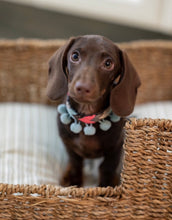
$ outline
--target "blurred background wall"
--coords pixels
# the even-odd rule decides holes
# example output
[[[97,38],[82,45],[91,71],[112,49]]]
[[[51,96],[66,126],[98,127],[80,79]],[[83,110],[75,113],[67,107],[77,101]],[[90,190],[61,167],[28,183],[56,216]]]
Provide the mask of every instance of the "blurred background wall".
[[[55,38],[68,38],[72,36],[87,34],[101,34],[117,42],[145,39],[172,39],[172,0],[9,0],[11,1],[4,0],[0,2],[0,38],[18,38],[22,37],[29,38],[54,39]]]

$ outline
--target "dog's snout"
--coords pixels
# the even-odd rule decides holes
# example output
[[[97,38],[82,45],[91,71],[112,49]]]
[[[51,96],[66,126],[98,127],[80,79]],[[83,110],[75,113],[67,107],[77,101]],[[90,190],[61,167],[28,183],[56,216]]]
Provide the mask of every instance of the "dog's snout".
[[[77,81],[75,85],[75,90],[76,94],[83,95],[89,95],[91,93],[92,87],[89,83],[78,81]]]

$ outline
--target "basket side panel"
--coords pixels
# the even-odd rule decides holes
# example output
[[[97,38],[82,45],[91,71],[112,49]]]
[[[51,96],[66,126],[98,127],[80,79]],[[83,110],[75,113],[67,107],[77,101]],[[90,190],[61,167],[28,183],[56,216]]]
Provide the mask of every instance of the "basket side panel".
[[[141,86],[138,91],[137,101],[136,102],[137,104],[155,101],[157,101],[172,100],[172,49],[170,46],[169,48],[165,47],[158,47],[158,45],[148,46],[145,43],[145,46],[138,45],[137,47],[128,47],[126,50],[140,77],[141,81]]]
[[[49,198],[39,197],[27,196],[29,197],[24,196],[20,196],[8,195],[2,200],[0,196],[0,218],[5,219],[42,219],[46,220],[53,219],[81,219],[85,220],[92,219],[103,219],[101,220],[110,219],[120,219],[124,220],[128,219],[129,213],[130,208],[127,209],[127,201],[123,202],[126,204],[118,204],[118,200],[111,198],[106,198],[100,197],[84,199],[85,198],[71,198],[63,197]]]
[[[145,212],[147,216],[146,219],[154,218],[159,219],[170,219],[170,215],[172,214],[172,199],[171,194],[172,184],[172,121],[158,120],[133,120],[131,124],[127,122],[126,129],[126,139],[124,147],[125,149],[125,159],[124,168],[122,176],[123,182],[123,187],[125,194],[129,196],[131,204],[133,207],[133,214],[138,215]]]
[[[48,41],[36,41],[36,42],[25,40],[16,40],[11,43],[7,39],[7,41],[0,42],[0,101],[3,102],[7,101],[26,102],[49,103],[45,93],[47,81],[48,61],[52,54],[61,46],[66,42],[64,41],[58,41],[54,42]],[[153,42],[136,42],[124,44],[118,44],[121,48],[126,50],[131,60],[139,73],[143,85],[139,89],[137,103],[165,100],[172,100],[172,43],[167,43],[163,41],[159,43]]]
[[[46,94],[46,87],[48,76],[48,61],[49,59],[56,49],[58,49],[61,44],[59,44],[52,46],[29,45],[21,43],[16,43],[11,46],[7,46],[1,45],[0,52],[0,102],[32,102],[41,103],[46,104],[44,103],[49,103]]]

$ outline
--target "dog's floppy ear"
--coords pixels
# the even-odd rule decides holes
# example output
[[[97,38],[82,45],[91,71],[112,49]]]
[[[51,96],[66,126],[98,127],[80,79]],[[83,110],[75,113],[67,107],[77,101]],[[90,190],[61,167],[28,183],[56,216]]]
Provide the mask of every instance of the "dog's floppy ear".
[[[137,93],[137,89],[140,85],[141,84],[140,79],[134,67],[128,57],[127,54],[119,49],[120,56],[122,68],[122,71],[123,72],[119,73],[120,77],[120,79],[117,85],[113,88],[111,92],[110,103],[112,109],[115,114],[119,116],[127,116],[131,114],[134,108]]]
[[[52,100],[58,100],[64,97],[67,93],[68,88],[67,81],[67,75],[66,71],[67,67],[67,54],[69,50],[75,41],[76,38],[71,38],[66,44],[58,49],[50,59],[49,64],[49,72],[47,90],[47,96]]]

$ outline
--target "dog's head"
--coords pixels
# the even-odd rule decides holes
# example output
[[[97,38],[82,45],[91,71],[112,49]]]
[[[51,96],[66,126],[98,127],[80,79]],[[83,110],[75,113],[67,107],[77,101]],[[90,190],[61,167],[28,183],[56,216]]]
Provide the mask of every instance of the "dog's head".
[[[52,57],[49,62],[49,77],[47,89],[47,94],[50,99],[57,100],[64,97],[68,93],[76,102],[87,103],[95,102],[105,95],[109,94],[110,104],[113,112],[119,116],[128,116],[133,110],[137,93],[137,89],[140,85],[140,80],[136,71],[125,52],[121,50],[111,41],[104,37],[95,35],[87,35],[70,39],[67,44],[60,48]]]

